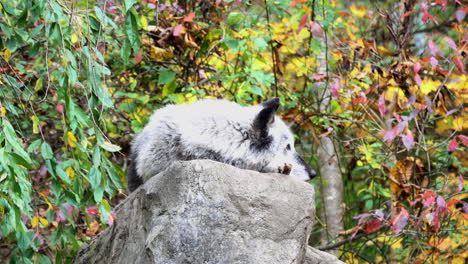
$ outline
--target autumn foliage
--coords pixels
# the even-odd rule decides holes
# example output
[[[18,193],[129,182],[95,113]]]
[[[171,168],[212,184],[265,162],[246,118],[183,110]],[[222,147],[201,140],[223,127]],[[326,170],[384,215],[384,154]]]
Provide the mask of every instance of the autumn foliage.
[[[338,250],[340,259],[348,263],[464,263],[467,256],[468,197],[466,179],[468,165],[467,74],[468,32],[466,28],[467,4],[457,0],[353,1],[348,5],[340,1],[292,0],[266,1],[160,1],[148,0],[100,1],[12,0],[0,2],[0,207],[0,260],[12,263],[60,263],[69,261],[82,243],[86,242],[119,219],[111,210],[125,195],[126,158],[132,135],[141,130],[152,111],[168,103],[188,103],[200,98],[224,98],[244,104],[254,104],[277,95],[282,98],[282,117],[293,124],[299,147],[308,162],[317,167],[317,148],[322,137],[333,138],[344,182],[344,230],[334,243],[323,245],[315,243],[326,226],[320,220],[311,236],[311,246]],[[321,108],[325,101],[329,106],[327,111]]]

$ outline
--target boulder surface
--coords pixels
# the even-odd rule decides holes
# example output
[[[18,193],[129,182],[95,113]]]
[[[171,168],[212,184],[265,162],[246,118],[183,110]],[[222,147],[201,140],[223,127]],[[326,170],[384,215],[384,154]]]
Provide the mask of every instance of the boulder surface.
[[[342,263],[335,258],[333,262],[320,262],[332,259],[331,255],[308,248],[307,243],[312,226],[315,212],[313,187],[308,184],[283,174],[267,174],[235,168],[229,165],[207,160],[176,162],[164,171],[155,176],[128,196],[115,210],[117,217],[114,224],[100,234],[88,245],[83,245],[74,259],[75,264],[109,263],[118,264],[139,263],[143,264],[162,263],[167,264],[196,263],[266,263],[270,264],[297,263]]]

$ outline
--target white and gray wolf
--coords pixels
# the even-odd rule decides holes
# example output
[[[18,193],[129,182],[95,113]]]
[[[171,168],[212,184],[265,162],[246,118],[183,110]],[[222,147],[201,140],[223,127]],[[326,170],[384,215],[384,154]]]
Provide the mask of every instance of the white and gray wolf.
[[[244,106],[223,100],[217,100],[209,99],[197,101],[191,104],[169,105],[155,111],[151,117],[149,122],[135,138],[131,145],[130,164],[127,177],[128,189],[132,191],[152,177],[166,168],[175,160],[185,160],[208,159],[232,165],[242,169],[248,169],[266,173],[271,172],[288,174],[305,181],[313,178],[316,174],[294,149],[294,136],[287,125],[275,114],[281,102],[278,97],[253,106]]]

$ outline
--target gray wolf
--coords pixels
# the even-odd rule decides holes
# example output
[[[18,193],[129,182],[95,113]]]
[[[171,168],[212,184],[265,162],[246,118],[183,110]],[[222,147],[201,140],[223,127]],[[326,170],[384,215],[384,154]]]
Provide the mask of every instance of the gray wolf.
[[[281,102],[278,97],[257,105],[245,107],[235,103],[222,100],[214,100],[210,99],[197,101],[191,104],[173,105],[168,105],[154,112],[149,122],[135,138],[131,145],[130,164],[127,177],[128,189],[132,191],[153,176],[162,171],[174,161],[183,160],[208,159],[232,165],[242,169],[248,169],[266,173],[271,172],[288,174],[301,180],[308,180],[313,178],[316,174],[294,149],[294,136],[287,125],[275,114]]]

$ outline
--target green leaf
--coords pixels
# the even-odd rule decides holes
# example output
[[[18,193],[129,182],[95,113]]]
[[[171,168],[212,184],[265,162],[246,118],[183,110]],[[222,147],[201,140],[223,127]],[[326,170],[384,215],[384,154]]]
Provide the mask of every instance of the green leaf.
[[[261,50],[262,50],[269,46],[268,45],[266,41],[262,38],[255,38],[253,42],[255,43],[253,44]]]
[[[33,163],[28,153],[22,148],[20,141],[16,136],[16,134],[13,128],[7,119],[3,119],[3,130],[5,134],[5,137],[10,146],[14,149],[14,151],[29,163]]]
[[[28,152],[32,152],[36,150],[41,144],[42,140],[40,139],[38,139],[36,140],[28,146],[27,150]]]
[[[138,29],[137,16],[134,12],[128,12],[126,18],[124,28],[125,26],[125,31],[134,53],[136,53],[139,49],[140,45],[140,41]]]
[[[53,46],[57,46],[62,43],[62,39],[59,26],[57,23],[53,23],[50,25],[49,34],[49,43]]]
[[[104,191],[101,186],[97,186],[94,190],[93,195],[95,202],[98,203],[102,200]]]
[[[119,146],[106,141],[107,142],[105,142],[99,145],[102,147],[102,148],[110,152],[116,152],[121,150],[121,147]]]
[[[136,0],[124,0],[124,9],[125,13],[127,13],[129,9],[133,7],[133,6],[136,2]]]
[[[101,160],[101,156],[100,149],[97,147],[94,148],[93,157],[93,165],[97,167],[100,165]]]
[[[59,166],[57,166],[56,171],[57,175],[65,182],[68,184],[70,184],[70,179],[67,173]]]
[[[259,87],[256,85],[251,85],[250,87],[250,91],[254,94],[258,95],[263,97],[263,90]]]
[[[174,72],[170,69],[164,69],[159,72],[158,85],[163,85],[170,82],[175,79],[176,73]]]
[[[131,47],[130,43],[128,39],[125,39],[122,46],[121,50],[120,55],[124,63],[124,65],[128,65],[130,56],[131,54]]]
[[[89,172],[89,179],[90,183],[93,188],[94,189],[98,188],[100,183],[101,183],[101,173],[99,170],[96,166],[93,166]]]
[[[43,142],[41,146],[41,151],[43,158],[49,160],[53,158],[53,152],[51,147],[47,142]]]
[[[10,160],[14,162],[15,164],[20,165],[28,169],[33,169],[33,168],[30,163],[27,162],[24,158],[19,155],[15,153],[9,153],[9,156]]]
[[[41,254],[38,255],[38,261],[39,259],[38,263],[45,264],[52,264],[52,263],[49,257]]]
[[[0,23],[0,30],[2,31],[6,38],[10,38],[12,35],[12,29],[7,25],[3,23]]]

